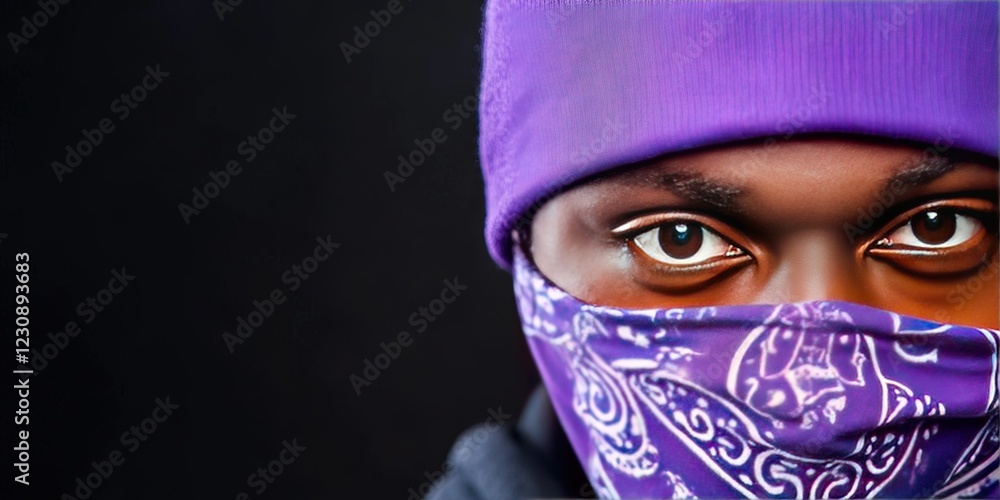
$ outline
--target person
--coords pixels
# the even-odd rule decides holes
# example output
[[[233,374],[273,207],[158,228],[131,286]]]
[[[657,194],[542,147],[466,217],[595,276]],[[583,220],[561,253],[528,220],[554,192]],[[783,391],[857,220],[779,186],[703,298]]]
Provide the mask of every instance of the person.
[[[460,439],[451,457],[452,470],[430,493],[431,498],[619,497],[628,498],[854,498],[999,497],[997,356],[1000,322],[998,275],[998,103],[997,2],[702,2],[489,0],[486,9],[479,146],[487,194],[487,243],[493,259],[513,274],[521,323],[544,384],[531,398],[517,425],[471,447],[472,430]]]

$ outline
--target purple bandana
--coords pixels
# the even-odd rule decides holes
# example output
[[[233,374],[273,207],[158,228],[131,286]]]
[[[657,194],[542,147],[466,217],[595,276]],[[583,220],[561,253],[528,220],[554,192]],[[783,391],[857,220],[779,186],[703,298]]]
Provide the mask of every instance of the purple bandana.
[[[515,249],[515,289],[525,334],[561,422],[596,491],[602,498],[697,497],[867,498],[874,497],[919,498],[946,496],[996,498],[998,494],[998,415],[997,349],[1000,331],[941,324],[847,302],[820,301],[785,304],[634,310],[590,305],[577,300],[544,278],[519,250]]]

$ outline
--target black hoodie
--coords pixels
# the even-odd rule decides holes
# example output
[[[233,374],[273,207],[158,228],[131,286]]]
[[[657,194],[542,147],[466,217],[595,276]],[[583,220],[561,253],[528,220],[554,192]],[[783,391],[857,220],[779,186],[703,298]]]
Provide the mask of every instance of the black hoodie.
[[[427,496],[427,500],[499,500],[533,498],[594,498],[594,493],[557,419],[546,391],[541,386],[533,392],[515,427],[490,428],[485,424],[471,428],[460,436],[449,455],[448,460],[452,467],[449,473],[435,484]],[[487,438],[473,436],[482,436],[485,431]]]

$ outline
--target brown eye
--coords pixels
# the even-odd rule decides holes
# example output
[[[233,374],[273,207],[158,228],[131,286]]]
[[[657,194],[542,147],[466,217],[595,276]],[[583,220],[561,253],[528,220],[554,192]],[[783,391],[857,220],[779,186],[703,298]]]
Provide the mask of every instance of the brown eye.
[[[682,223],[668,224],[660,228],[659,233],[659,244],[664,253],[676,259],[683,259],[688,258],[696,254],[701,247],[704,239],[702,226],[694,222],[680,222]]]
[[[974,217],[961,214],[947,208],[932,208],[916,214],[877,245],[884,248],[890,248],[897,245],[921,249],[932,249],[948,248],[960,245],[968,241],[984,230],[984,224]]]
[[[939,245],[947,241],[955,234],[957,226],[957,216],[953,211],[947,210],[929,210],[917,215],[911,220],[912,232],[915,237],[920,241],[929,245]]]
[[[909,210],[899,215],[890,223],[885,225],[889,231],[865,249],[865,254],[909,273],[930,276],[943,276],[971,272],[983,265],[996,252],[996,204],[988,200],[964,198],[935,201]]]
[[[634,237],[634,244],[642,253],[659,262],[678,266],[688,266],[702,264],[723,257],[734,257],[744,253],[714,231],[695,221],[682,219],[666,220],[659,225]]]

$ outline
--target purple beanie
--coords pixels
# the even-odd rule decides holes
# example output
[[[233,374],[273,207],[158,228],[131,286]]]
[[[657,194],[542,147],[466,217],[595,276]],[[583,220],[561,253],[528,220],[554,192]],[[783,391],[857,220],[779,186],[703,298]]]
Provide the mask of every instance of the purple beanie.
[[[487,194],[486,238],[491,255],[504,269],[511,267],[511,230],[526,221],[532,210],[573,182],[614,167],[696,147],[767,136],[780,138],[808,132],[852,133],[935,143],[995,156],[998,148],[998,2],[936,2],[605,0],[488,0],[485,16],[484,62],[480,106],[480,154]]]

